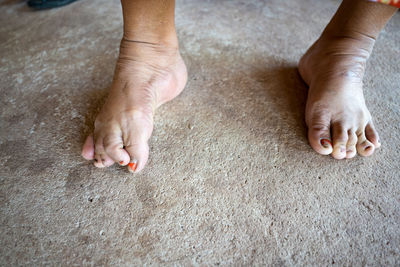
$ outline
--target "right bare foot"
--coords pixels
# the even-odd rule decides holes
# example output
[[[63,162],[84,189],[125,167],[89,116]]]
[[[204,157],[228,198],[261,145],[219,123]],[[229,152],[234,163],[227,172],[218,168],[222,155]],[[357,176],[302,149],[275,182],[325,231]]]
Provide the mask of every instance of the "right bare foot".
[[[312,46],[302,58],[299,64],[299,71],[304,81],[309,85],[309,89],[306,110],[306,121],[308,128],[308,139],[313,149],[323,155],[331,154],[336,159],[352,158],[356,155],[369,156],[380,146],[378,134],[373,125],[371,115],[365,104],[362,81],[367,60],[374,43],[373,39],[362,36],[343,37],[337,36],[332,37],[324,33],[321,38]]]
[[[116,161],[121,165],[128,165],[129,171],[138,172],[143,169],[148,159],[149,151],[148,141],[153,129],[153,118],[155,109],[164,103],[178,96],[185,86],[187,79],[187,70],[177,47],[170,47],[151,43],[123,40],[111,90],[107,100],[96,119],[94,133],[88,136],[82,148],[82,156],[88,160],[94,160],[95,167],[109,167]]]
[[[308,97],[306,107],[306,123],[308,127],[308,138],[311,146],[318,153],[325,155],[331,154],[335,159],[351,158],[358,154],[362,156],[370,156],[380,145],[378,134],[373,124],[371,115],[366,106],[363,91],[363,79],[366,63],[376,39],[388,20],[397,12],[397,7],[361,0],[343,0],[338,10],[325,29],[320,37],[301,59],[299,65],[299,71],[303,79],[309,86]]]

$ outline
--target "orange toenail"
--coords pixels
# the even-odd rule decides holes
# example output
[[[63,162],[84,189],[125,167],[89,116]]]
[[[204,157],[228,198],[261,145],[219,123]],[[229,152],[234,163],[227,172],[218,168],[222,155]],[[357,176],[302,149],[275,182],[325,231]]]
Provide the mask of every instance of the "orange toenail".
[[[332,146],[332,144],[330,140],[328,139],[321,139],[321,140],[320,142],[323,147],[328,148],[329,148],[329,145]]]
[[[128,164],[130,168],[134,171],[136,170],[137,166],[138,165],[134,162]]]
[[[123,161],[118,162],[122,165],[123,163]]]

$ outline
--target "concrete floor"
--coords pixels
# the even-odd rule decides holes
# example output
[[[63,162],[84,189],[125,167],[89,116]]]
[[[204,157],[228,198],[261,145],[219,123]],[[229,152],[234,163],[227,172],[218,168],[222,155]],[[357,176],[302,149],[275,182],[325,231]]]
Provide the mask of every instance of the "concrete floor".
[[[195,265],[351,265],[400,266],[400,122],[399,91],[400,14],[396,14],[381,34],[369,63],[365,81],[366,99],[384,145],[373,157],[339,161],[315,154],[308,145],[303,118],[306,88],[297,74],[296,61],[319,35],[339,4],[333,0],[208,1],[178,0],[176,21],[183,55],[190,73],[188,85],[182,95],[158,110],[148,166],[140,175],[133,176],[123,168],[96,169],[79,156],[84,136],[91,131],[94,118],[106,95],[111,82],[121,34],[121,8],[118,0],[82,0],[60,9],[32,13],[21,0],[0,1],[0,102],[0,265]]]

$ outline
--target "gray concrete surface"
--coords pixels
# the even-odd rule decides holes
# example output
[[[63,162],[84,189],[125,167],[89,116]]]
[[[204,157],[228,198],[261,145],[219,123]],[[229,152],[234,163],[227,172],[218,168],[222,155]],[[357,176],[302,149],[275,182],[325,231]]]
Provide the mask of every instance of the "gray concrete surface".
[[[0,1],[0,111],[0,262],[2,266],[21,265],[175,265],[201,266],[224,265],[307,265],[400,266],[400,131],[399,85],[400,71],[400,14],[396,14],[381,34],[369,63],[365,81],[366,100],[381,136],[383,147],[372,157],[341,161],[318,155],[308,146],[303,118],[306,88],[296,71],[297,61],[311,43],[316,39],[339,5],[338,1],[301,0],[239,1],[214,1],[178,0],[176,21],[183,55],[190,73],[188,85],[182,95],[158,110],[149,163],[143,174],[133,176],[123,168],[97,169],[80,157],[80,149],[85,136],[91,131],[94,118],[110,87],[121,34],[121,8],[118,0],[83,0],[60,9],[32,13],[21,0]]]

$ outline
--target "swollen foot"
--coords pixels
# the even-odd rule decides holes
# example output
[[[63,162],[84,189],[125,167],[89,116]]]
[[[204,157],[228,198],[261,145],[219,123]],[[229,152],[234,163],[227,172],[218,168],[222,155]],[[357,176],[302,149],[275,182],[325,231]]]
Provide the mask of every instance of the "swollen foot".
[[[358,154],[362,156],[370,156],[380,145],[378,135],[374,127],[370,113],[366,106],[363,93],[363,78],[366,62],[372,50],[374,39],[365,36],[339,37],[322,36],[307,52],[299,62],[299,71],[303,79],[309,86],[308,97],[306,107],[306,123],[308,127],[308,139],[313,149],[323,155],[331,154],[335,159],[351,158]]]
[[[96,167],[107,167],[116,162],[123,166],[127,165],[129,170],[133,172],[138,172],[143,169],[148,159],[149,151],[148,141],[153,129],[153,118],[155,109],[164,103],[178,96],[185,86],[187,78],[186,67],[177,49],[155,44],[142,43],[123,40],[121,44],[120,56],[118,60],[111,90],[107,99],[96,119],[94,133],[88,136],[82,149],[82,156],[88,160],[93,160]]]

